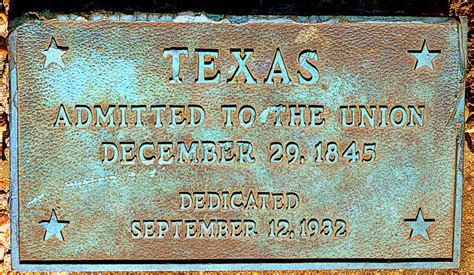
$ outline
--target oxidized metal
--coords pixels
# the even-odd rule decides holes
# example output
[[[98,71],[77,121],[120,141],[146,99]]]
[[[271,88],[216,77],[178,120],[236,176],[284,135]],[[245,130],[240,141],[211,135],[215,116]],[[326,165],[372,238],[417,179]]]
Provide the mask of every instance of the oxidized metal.
[[[87,21],[65,17],[48,20],[27,20],[19,22],[9,38],[12,98],[12,176],[13,266],[20,270],[169,270],[393,268],[446,268],[459,266],[462,167],[463,95],[466,25],[450,18],[308,18],[295,21],[288,18],[234,18],[215,21],[204,16],[152,16],[101,20],[97,14]]]

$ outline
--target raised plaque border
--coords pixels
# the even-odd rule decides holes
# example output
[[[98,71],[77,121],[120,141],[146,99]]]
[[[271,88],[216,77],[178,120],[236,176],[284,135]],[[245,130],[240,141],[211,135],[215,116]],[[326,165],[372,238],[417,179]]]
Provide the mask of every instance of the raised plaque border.
[[[16,65],[16,51],[8,51],[10,74],[10,146],[11,156],[10,160],[11,244],[12,269],[16,271],[27,271],[31,272],[48,271],[54,272],[67,271],[221,271],[286,270],[322,270],[355,269],[452,269],[460,268],[463,173],[464,131],[464,120],[463,115],[465,107],[464,93],[458,98],[458,104],[455,108],[457,116],[461,116],[462,123],[456,138],[456,176],[454,180],[455,187],[453,237],[453,253],[451,258],[430,259],[422,258],[378,259],[317,259],[285,260],[250,260],[246,259],[224,260],[185,260],[179,261],[161,260],[152,260],[66,261],[20,261],[19,250],[18,217],[19,213],[18,166],[18,112],[17,105],[18,99]],[[451,24],[454,20],[458,20],[461,63],[464,73],[467,62],[467,35],[468,29],[466,17],[412,17],[390,16],[386,17],[376,16],[259,16],[232,16],[197,14],[187,13],[175,15],[169,14],[152,14],[138,13],[134,15],[92,13],[86,18],[76,15],[60,15],[52,18],[42,17],[48,19],[61,21],[78,20],[104,20],[112,22],[205,22],[212,23],[227,22],[238,24],[249,22],[259,22],[329,24],[350,23],[369,24]],[[15,36],[10,36],[8,48],[16,48]],[[18,19],[12,26],[20,25],[23,19]],[[463,83],[460,94],[465,92]]]

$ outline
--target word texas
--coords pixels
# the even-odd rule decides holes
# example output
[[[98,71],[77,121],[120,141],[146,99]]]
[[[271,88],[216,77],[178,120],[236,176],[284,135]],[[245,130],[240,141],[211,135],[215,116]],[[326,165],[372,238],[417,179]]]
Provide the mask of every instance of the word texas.
[[[237,66],[229,78],[225,79],[217,65],[220,56],[224,52],[213,49],[195,49],[194,56],[197,56],[197,74],[194,82],[198,84],[240,83],[251,84],[261,83],[266,84],[271,84],[278,83],[291,85],[295,83],[291,76],[292,74],[296,73],[296,84],[302,84],[309,85],[317,83],[320,77],[320,73],[316,65],[318,58],[316,51],[306,50],[300,52],[298,58],[299,69],[296,72],[287,70],[282,53],[279,49],[276,49],[271,63],[265,68],[258,67],[266,72],[266,78],[259,80],[255,79],[255,74],[249,66],[249,61],[254,53],[253,49],[230,49],[230,55]],[[181,73],[181,66],[187,62],[190,62],[191,52],[186,48],[170,48],[164,50],[163,57],[171,61],[171,73],[169,79],[169,83],[179,84],[184,82]]]

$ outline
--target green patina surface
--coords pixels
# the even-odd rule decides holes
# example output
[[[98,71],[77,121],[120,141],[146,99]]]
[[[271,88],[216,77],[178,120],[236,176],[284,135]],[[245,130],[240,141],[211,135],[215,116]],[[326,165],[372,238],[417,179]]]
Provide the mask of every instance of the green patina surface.
[[[333,18],[329,17],[273,18],[164,16],[108,17],[96,14],[84,21],[65,16],[57,20],[24,20],[13,30],[10,40],[16,95],[12,108],[16,114],[17,170],[18,201],[16,211],[17,263],[92,261],[142,260],[158,264],[162,261],[185,260],[198,264],[227,260],[237,264],[279,262],[335,263],[347,267],[373,263],[395,268],[406,265],[423,267],[456,265],[459,251],[459,211],[457,171],[462,163],[457,148],[462,132],[459,98],[464,79],[465,26],[449,18]],[[121,163],[104,164],[102,142],[127,142],[210,141],[247,141],[252,143],[255,163],[233,164],[175,163],[168,165],[125,165]],[[154,116],[149,111],[143,116],[144,127],[95,127],[55,126],[61,104],[74,122],[75,106],[146,105],[194,105],[204,106],[206,119],[201,127],[171,127],[168,114],[163,128],[154,128]],[[195,239],[134,239],[131,224],[136,220],[176,219],[254,219],[260,233],[253,238]],[[295,192],[300,198],[299,208],[291,210],[234,210],[212,211],[180,210],[180,192]],[[346,127],[341,124],[340,106],[388,106],[405,106],[424,107],[424,125],[378,127],[382,120],[377,117],[375,127]],[[269,224],[272,219],[287,219],[298,236],[301,219],[342,220],[348,225],[344,237],[324,237],[319,229],[315,237],[276,238],[269,236]],[[321,127],[289,127],[286,113],[283,127],[274,126],[275,110],[287,105],[323,105],[325,124]],[[221,74],[221,82],[216,84],[196,84],[197,60],[194,49],[217,49],[220,57],[214,62]],[[256,124],[248,128],[240,127],[237,118],[233,127],[225,127],[221,105],[251,105],[257,111]],[[234,48],[255,50],[248,64],[257,84],[245,84],[241,75],[237,84],[226,83],[237,67],[229,51]],[[270,162],[270,143],[296,142],[306,161],[294,164]],[[303,50],[314,50],[319,58],[312,62],[320,74],[316,84],[306,85],[298,84],[298,57]],[[171,62],[162,56],[165,48],[188,48],[190,57],[182,59],[180,72],[183,84],[170,84]],[[376,159],[370,163],[349,163],[341,154],[354,140],[361,157],[363,144],[376,144]],[[274,59],[276,49],[280,49],[291,83],[264,84]],[[69,222],[62,230],[64,241],[53,238],[44,240],[45,230],[38,223],[49,218],[53,209],[60,219]],[[332,164],[315,162],[317,142],[335,142],[339,148],[339,160]],[[64,68],[55,63],[45,68],[45,57],[40,50],[49,48],[52,37],[67,49],[62,57]],[[426,220],[435,220],[427,229],[429,240],[419,236],[411,238],[407,219],[415,219],[420,208]],[[440,53],[433,61],[433,68],[414,69],[416,60],[408,51],[421,51],[425,40],[431,51]]]

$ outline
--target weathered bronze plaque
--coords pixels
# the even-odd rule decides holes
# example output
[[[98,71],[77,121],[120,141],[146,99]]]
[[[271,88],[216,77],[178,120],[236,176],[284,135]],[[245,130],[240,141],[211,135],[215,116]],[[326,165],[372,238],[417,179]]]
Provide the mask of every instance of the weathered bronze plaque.
[[[16,270],[170,270],[396,268],[451,268],[459,266],[462,168],[463,97],[466,45],[466,24],[451,18],[358,18],[306,17],[302,18],[177,16],[159,15],[113,16],[93,15],[88,18],[62,16],[54,19],[26,19],[17,23],[10,36],[11,91],[13,263]]]

